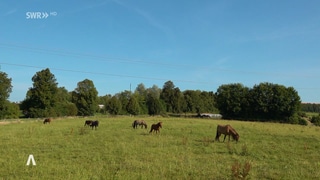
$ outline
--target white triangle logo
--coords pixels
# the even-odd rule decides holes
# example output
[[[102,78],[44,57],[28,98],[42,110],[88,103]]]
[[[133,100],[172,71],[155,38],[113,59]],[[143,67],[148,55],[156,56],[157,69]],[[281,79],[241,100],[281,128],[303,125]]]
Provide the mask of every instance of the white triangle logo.
[[[32,166],[33,164],[35,167],[36,163],[34,159],[34,157],[31,153],[28,158],[27,163],[26,165],[29,166],[31,161],[32,162]]]

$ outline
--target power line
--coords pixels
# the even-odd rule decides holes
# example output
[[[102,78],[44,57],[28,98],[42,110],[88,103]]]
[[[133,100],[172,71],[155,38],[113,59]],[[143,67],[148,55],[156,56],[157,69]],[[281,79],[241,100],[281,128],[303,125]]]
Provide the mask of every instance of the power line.
[[[110,57],[92,54],[89,54],[73,52],[59,49],[51,49],[35,47],[23,45],[3,43],[0,43],[0,47],[6,48],[23,49],[39,53],[51,54],[54,55],[70,57],[74,57],[88,59],[103,62],[109,62],[126,63],[152,65],[163,66],[163,67],[186,68],[208,69],[208,67],[204,66],[198,65],[195,67],[194,65],[182,64],[173,64],[156,62],[141,60],[134,60],[126,58]],[[211,66],[210,70],[212,71],[225,72],[243,74],[267,75],[272,76],[284,76],[291,77],[296,76],[300,77],[302,76],[307,78],[314,77],[316,76],[314,76],[291,74],[280,73],[268,72],[259,72],[249,71],[235,70],[219,68],[212,68]]]
[[[129,75],[125,75],[113,74],[97,72],[85,71],[75,70],[56,68],[51,68],[49,69],[60,71],[70,72],[77,73],[89,74],[100,75],[110,76],[126,78],[127,78],[146,79],[151,80],[167,81],[168,79],[159,78],[149,77],[135,76]],[[17,64],[2,62],[0,62],[0,64],[12,66],[26,67],[30,68],[45,69],[49,67],[33,66],[31,65]],[[206,82],[193,81],[185,80],[173,80],[171,81],[179,82],[183,82],[199,84],[212,84],[214,83]]]

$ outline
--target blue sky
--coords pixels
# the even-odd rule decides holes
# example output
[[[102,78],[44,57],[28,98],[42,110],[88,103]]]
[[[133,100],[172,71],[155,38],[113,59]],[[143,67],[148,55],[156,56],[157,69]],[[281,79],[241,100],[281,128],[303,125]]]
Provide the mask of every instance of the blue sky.
[[[92,80],[100,96],[117,93],[126,90],[134,90],[141,82],[148,88],[156,85],[161,89],[166,81],[171,80],[181,91],[190,90],[216,91],[220,85],[232,83],[241,83],[250,88],[259,83],[266,82],[293,87],[297,90],[302,102],[320,102],[320,0],[270,0],[266,1],[258,0],[174,0],[70,0],[66,1],[48,0],[14,0],[8,1],[0,0],[0,59],[1,71],[7,73],[12,80],[13,91],[10,95],[9,101],[21,101],[26,97],[26,93],[32,85],[32,77],[38,72],[48,67],[55,76],[59,86],[72,91],[77,87],[77,83],[86,79]],[[41,13],[41,18],[30,18],[30,14]],[[44,17],[47,12],[48,18]]]

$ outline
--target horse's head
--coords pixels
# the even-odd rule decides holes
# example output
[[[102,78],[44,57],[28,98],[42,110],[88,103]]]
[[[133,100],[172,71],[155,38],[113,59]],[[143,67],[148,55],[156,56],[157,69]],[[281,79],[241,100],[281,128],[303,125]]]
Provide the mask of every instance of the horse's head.
[[[161,129],[162,127],[162,122],[159,122],[158,124]]]
[[[233,139],[237,141],[238,143],[239,137],[240,137],[238,133],[234,132],[236,133],[232,133],[232,135]]]

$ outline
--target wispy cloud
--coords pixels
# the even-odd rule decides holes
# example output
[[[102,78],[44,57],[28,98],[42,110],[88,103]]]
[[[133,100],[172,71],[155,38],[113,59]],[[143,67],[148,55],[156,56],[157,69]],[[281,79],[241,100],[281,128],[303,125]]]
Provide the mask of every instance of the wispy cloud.
[[[262,41],[274,41],[276,40],[288,38],[296,36],[300,36],[311,33],[318,32],[318,31],[317,27],[316,29],[311,27],[310,28],[302,27],[294,28],[296,27],[282,27],[284,28],[272,29],[268,30],[270,31],[265,30],[261,31],[257,31],[256,33],[247,35],[242,37],[236,38],[236,41],[243,42]]]
[[[128,5],[128,4],[123,2],[123,1],[118,0],[114,0],[112,1],[119,5],[134,12],[144,18],[149,24],[151,26],[163,32],[167,35],[172,36],[172,32],[170,28],[169,27],[162,24],[154,17],[149,13],[148,12],[137,7],[131,6],[133,5]]]
[[[17,9],[15,8],[13,9],[12,9],[4,13],[3,16],[9,16],[17,12]]]

